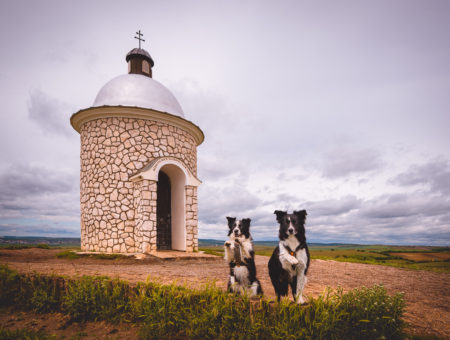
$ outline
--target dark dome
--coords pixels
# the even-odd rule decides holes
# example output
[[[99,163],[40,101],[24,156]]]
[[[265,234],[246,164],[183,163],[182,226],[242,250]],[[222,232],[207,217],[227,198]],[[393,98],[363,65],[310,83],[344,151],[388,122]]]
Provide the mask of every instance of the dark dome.
[[[154,62],[150,55],[146,50],[138,48],[133,48],[126,56],[126,61],[128,62],[131,58],[136,57],[140,57],[147,60],[150,64],[152,68],[154,66]]]

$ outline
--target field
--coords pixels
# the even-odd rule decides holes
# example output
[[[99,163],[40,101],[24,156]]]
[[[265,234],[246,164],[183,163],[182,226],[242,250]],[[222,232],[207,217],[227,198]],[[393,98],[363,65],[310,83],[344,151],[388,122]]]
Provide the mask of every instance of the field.
[[[334,245],[311,245],[311,252],[315,258],[318,253],[326,258],[332,257],[338,262],[316,258],[312,260],[304,296],[319,302],[328,286],[335,292],[342,288],[345,294],[364,287],[375,287],[382,284],[389,297],[403,292],[406,308],[403,320],[408,323],[406,331],[410,334],[431,336],[425,339],[450,338],[450,299],[449,290],[450,274],[435,269],[424,271],[399,268],[385,263],[375,264],[356,263],[369,260],[357,256],[385,256],[383,252],[399,257],[398,261],[408,260],[423,265],[421,261],[446,263],[448,249],[374,246]],[[26,247],[22,249],[0,248],[0,264],[4,264],[24,275],[49,275],[56,274],[65,278],[77,280],[85,275],[97,278],[105,275],[112,278],[127,280],[132,287],[147,280],[156,284],[169,285],[180,285],[190,289],[197,289],[213,282],[218,289],[223,291],[227,283],[227,265],[220,256],[209,256],[198,253],[183,258],[183,253],[176,253],[177,257],[166,260],[151,256],[141,260],[123,256],[101,256],[91,255],[70,257],[67,248],[43,247]],[[114,324],[100,319],[72,322],[68,316],[59,310],[52,314],[40,314],[32,310],[5,310],[0,308],[0,339],[2,339],[2,326],[11,329],[30,329],[38,332],[42,330],[60,337],[83,339],[105,338],[114,339],[137,339],[140,327],[135,323],[129,324]],[[274,299],[274,292],[268,277],[267,266],[268,256],[256,255],[257,272],[266,298]],[[257,253],[268,255],[271,253],[276,242],[261,243],[256,242]],[[221,254],[223,241],[201,243],[201,246],[214,253]],[[43,294],[34,292],[34,298],[30,300],[37,302],[50,300]],[[441,261],[430,261],[430,255],[432,259],[438,257]],[[10,339],[10,335],[6,334],[3,338]],[[352,257],[357,258],[351,263]],[[164,327],[158,331],[164,332]],[[196,333],[196,329],[190,331]]]
[[[328,245],[320,244],[311,244],[309,247],[311,259],[334,260],[334,261],[373,264],[416,270],[427,270],[439,272],[450,273],[450,247],[412,246],[361,245],[335,244]],[[200,250],[204,251],[209,254],[223,255],[223,247],[219,240],[215,242],[211,241],[200,244]],[[255,252],[257,255],[270,256],[278,242],[255,242]]]

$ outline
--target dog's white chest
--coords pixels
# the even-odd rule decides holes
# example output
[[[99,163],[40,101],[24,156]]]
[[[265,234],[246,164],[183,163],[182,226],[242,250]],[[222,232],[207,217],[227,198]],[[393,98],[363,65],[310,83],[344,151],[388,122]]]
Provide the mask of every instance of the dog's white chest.
[[[249,279],[249,272],[247,267],[245,266],[236,266],[234,269],[234,275],[237,281],[238,282],[243,285],[248,285],[250,284]]]
[[[280,251],[279,259],[282,266],[290,275],[292,277],[297,275],[306,268],[308,258],[307,255],[306,249],[301,249],[295,252],[292,250],[296,249],[299,243],[295,238],[291,237],[286,240],[279,243],[279,247]]]
[[[307,260],[308,260],[307,253],[305,247],[297,252],[296,257],[300,264],[302,264],[303,269],[306,268]]]

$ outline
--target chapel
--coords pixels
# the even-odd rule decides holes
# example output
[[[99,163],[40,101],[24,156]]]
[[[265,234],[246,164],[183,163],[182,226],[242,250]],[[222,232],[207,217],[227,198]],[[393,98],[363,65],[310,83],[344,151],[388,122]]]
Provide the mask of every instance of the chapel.
[[[176,250],[189,252],[198,251],[198,216],[197,189],[201,182],[197,177],[197,147],[204,141],[204,134],[199,127],[187,119],[178,101],[166,87],[152,78],[153,60],[149,53],[139,46],[128,53],[125,59],[128,65],[128,73],[113,78],[100,89],[91,107],[80,110],[72,115],[70,121],[72,126],[80,135],[81,146],[80,153],[81,250],[110,253],[150,253],[161,250]]]

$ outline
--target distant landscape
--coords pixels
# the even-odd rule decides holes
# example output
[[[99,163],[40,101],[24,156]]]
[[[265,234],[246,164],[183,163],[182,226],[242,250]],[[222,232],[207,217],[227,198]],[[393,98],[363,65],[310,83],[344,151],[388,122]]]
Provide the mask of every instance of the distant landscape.
[[[369,245],[334,243],[326,244],[320,243],[309,243],[308,245],[312,259],[331,260],[346,262],[362,263],[384,265],[402,268],[420,270],[426,270],[450,273],[450,247],[424,246]],[[209,240],[199,240],[199,249],[207,253],[223,256],[223,245],[224,241],[208,239]],[[257,255],[271,256],[274,248],[278,245],[278,241],[254,241],[254,248]]]
[[[45,244],[51,247],[80,247],[81,238],[65,238],[43,237],[31,237],[9,236],[0,236],[0,247],[5,247],[13,245],[22,245],[26,246],[27,245],[32,246],[34,245]]]
[[[310,243],[309,248],[312,259],[331,260],[346,262],[362,263],[383,265],[415,270],[425,270],[450,273],[450,247],[424,246],[368,245],[336,243],[325,244],[323,243]],[[79,249],[80,245],[80,238],[25,237],[4,236],[0,238],[0,248],[8,248],[15,249],[31,247],[50,248],[70,248]],[[223,240],[209,239],[199,239],[199,250],[212,255],[223,256]],[[254,247],[256,255],[270,256],[274,248],[278,245],[278,241],[254,241]]]

